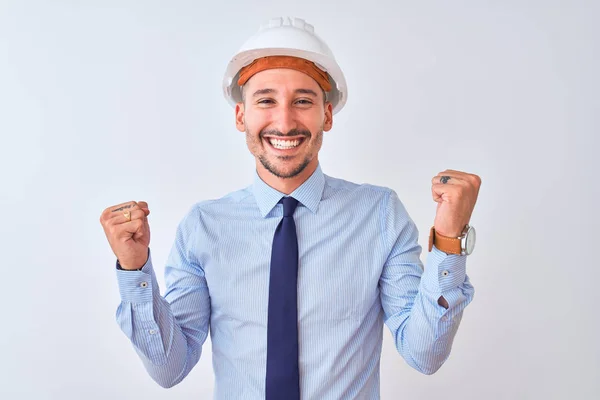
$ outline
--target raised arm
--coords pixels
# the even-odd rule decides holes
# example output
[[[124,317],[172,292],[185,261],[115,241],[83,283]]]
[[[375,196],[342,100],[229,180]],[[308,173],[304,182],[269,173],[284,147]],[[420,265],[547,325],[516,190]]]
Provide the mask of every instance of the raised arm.
[[[200,358],[202,346],[208,335],[210,316],[210,299],[203,269],[196,257],[195,234],[198,224],[199,212],[193,207],[178,225],[175,240],[167,261],[165,271],[166,290],[165,295],[161,296],[153,267],[150,249],[145,247],[147,259],[141,268],[129,259],[139,259],[131,256],[131,250],[135,245],[121,245],[129,235],[128,241],[141,241],[141,237],[147,237],[149,246],[149,227],[144,215],[133,211],[138,207],[143,211],[143,207],[148,205],[140,201],[141,207],[136,204],[131,211],[131,221],[121,221],[122,215],[111,216],[104,220],[105,231],[117,258],[117,275],[121,299],[115,315],[119,326],[132,343],[150,376],[162,387],[172,387],[186,377]],[[135,221],[136,216],[143,220],[138,230],[128,225]],[[128,266],[121,260],[128,260]]]
[[[418,243],[418,230],[394,191],[392,191],[385,205],[384,222],[384,243],[390,251],[380,278],[380,296],[385,316],[385,322],[392,334],[397,350],[408,363],[419,372],[430,375],[436,372],[449,357],[453,341],[461,320],[464,308],[472,301],[474,290],[466,273],[466,256],[448,255],[434,247],[428,255],[425,269],[420,259],[421,247]]]

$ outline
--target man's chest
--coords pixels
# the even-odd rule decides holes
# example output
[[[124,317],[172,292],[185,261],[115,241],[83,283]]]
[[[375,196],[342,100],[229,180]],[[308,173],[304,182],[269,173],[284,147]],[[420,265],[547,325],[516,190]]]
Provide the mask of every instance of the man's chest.
[[[385,259],[379,227],[368,220],[349,216],[345,219],[338,216],[335,222],[310,218],[296,218],[299,254],[298,275],[298,313],[299,323],[307,323],[346,320],[360,321],[378,298],[378,282]],[[269,279],[273,234],[279,221],[278,217],[252,221],[232,221],[201,236],[200,255],[208,286],[211,302],[211,317],[214,322],[235,320],[266,327],[268,305]]]

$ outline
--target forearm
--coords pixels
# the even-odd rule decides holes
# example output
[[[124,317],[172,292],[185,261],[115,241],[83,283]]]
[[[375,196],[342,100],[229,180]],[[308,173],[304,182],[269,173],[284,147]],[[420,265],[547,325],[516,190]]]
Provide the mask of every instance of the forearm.
[[[472,301],[474,290],[465,271],[465,256],[448,256],[444,253],[434,248],[428,256],[425,271],[422,275],[414,301],[411,307],[386,321],[394,336],[397,349],[406,361],[415,369],[425,374],[432,374],[438,370],[449,357],[453,341],[461,321],[464,308]],[[439,303],[445,303],[446,307]]]
[[[169,302],[168,296],[162,297],[157,283],[150,256],[148,261],[141,271],[117,271],[122,301],[117,310],[116,319],[122,330],[132,343],[150,376],[162,387],[171,387],[180,382],[197,362],[201,353],[201,346],[207,336],[207,330],[201,330],[186,326],[186,321],[176,317],[178,313]],[[186,304],[200,304],[203,290],[189,294],[185,300]],[[173,300],[177,301],[176,297],[172,296]]]

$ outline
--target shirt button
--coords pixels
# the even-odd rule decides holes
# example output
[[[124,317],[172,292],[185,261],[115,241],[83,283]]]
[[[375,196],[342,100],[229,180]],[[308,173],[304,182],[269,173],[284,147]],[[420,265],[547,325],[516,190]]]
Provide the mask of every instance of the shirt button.
[[[443,277],[444,276],[448,276],[449,275],[449,271],[445,270],[442,272]]]
[[[148,331],[150,335],[152,335],[156,334],[156,330],[152,329],[151,329]]]
[[[442,316],[441,319],[442,321],[446,321],[448,319],[446,315]]]
[[[146,288],[148,285],[148,283],[146,282],[141,282],[140,286],[143,288]]]

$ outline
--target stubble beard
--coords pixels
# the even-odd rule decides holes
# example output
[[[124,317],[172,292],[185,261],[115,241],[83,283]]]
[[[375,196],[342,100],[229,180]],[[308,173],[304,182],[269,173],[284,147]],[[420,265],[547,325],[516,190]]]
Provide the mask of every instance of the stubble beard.
[[[306,167],[310,162],[310,158],[306,157],[301,164],[291,171],[287,173],[284,173],[275,166],[268,161],[263,155],[259,155],[258,158],[264,168],[274,175],[280,178],[287,179],[293,178],[300,174]],[[277,157],[281,160],[285,160],[291,157]]]
[[[279,169],[267,159],[266,154],[260,154],[256,157],[267,171],[279,178],[286,179],[291,179],[301,174],[310,163],[312,159],[312,154],[308,154],[300,164],[292,170],[286,173]],[[309,131],[303,131],[291,132],[286,135],[284,135],[279,132],[270,131],[267,133],[282,137],[289,136],[293,136],[299,133],[303,135],[305,141],[309,141],[313,137]],[[277,159],[284,161],[290,160],[294,158],[293,156],[278,156]],[[261,146],[263,142],[263,135],[268,132],[260,132],[258,136]],[[322,130],[316,134],[317,139],[322,141]],[[247,131],[246,134],[251,138],[251,133]],[[316,143],[317,147],[320,143]]]

